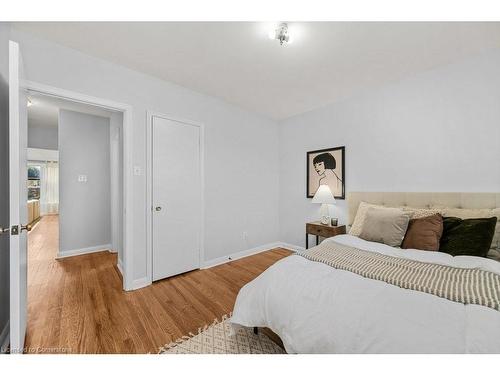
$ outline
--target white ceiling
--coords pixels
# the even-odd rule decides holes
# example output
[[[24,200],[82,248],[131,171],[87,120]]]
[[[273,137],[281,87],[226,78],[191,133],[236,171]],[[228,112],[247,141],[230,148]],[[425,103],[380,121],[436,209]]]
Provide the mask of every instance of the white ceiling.
[[[113,112],[99,107],[70,101],[30,92],[28,96],[32,104],[28,108],[28,122],[29,126],[48,127],[58,127],[58,114],[60,109],[64,109],[89,114],[109,118]]]
[[[305,112],[352,95],[361,90],[405,77],[488,49],[500,47],[500,23],[367,23],[335,22],[290,23],[291,35],[295,39],[293,44],[283,47],[266,36],[272,26],[268,23],[233,22],[227,23],[219,22],[101,23],[14,23],[15,27],[81,51],[225,100],[275,119],[282,119]]]

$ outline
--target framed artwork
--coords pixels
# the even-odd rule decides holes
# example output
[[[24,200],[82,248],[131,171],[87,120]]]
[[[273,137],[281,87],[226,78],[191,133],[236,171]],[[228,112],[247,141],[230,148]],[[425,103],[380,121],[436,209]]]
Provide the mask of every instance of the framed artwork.
[[[336,199],[345,199],[345,146],[311,151],[307,152],[307,179],[306,183],[307,189],[307,198],[313,198],[319,186],[325,184],[329,186],[333,194]]]

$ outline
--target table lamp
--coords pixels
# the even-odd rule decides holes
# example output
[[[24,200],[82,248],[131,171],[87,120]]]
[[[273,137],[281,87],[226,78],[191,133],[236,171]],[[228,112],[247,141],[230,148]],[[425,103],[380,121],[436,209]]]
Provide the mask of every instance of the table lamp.
[[[335,204],[335,199],[328,185],[320,185],[315,194],[312,200],[312,203],[322,204],[321,209],[321,223],[326,225],[330,225],[330,218],[328,204]]]

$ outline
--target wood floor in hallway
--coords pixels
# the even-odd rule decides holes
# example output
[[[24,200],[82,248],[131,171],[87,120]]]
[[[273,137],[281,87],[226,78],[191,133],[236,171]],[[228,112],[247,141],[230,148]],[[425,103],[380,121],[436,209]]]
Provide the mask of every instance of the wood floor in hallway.
[[[236,296],[240,288],[277,261],[291,253],[287,249],[275,249],[205,270],[198,270],[157,282],[148,287],[130,292],[123,292],[121,275],[116,266],[117,255],[107,252],[102,252],[56,260],[58,245],[58,216],[44,216],[29,235],[28,256],[28,318],[26,347],[32,352],[109,353],[156,353],[161,346],[218,319],[232,311]]]

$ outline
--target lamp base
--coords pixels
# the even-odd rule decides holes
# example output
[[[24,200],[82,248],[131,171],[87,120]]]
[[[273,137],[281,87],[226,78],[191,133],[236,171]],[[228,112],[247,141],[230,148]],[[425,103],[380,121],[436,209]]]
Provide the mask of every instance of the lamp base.
[[[321,207],[321,221],[320,219],[321,224],[328,225],[330,225],[330,218],[328,206],[327,204],[322,204]]]

